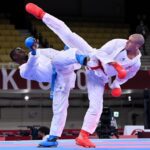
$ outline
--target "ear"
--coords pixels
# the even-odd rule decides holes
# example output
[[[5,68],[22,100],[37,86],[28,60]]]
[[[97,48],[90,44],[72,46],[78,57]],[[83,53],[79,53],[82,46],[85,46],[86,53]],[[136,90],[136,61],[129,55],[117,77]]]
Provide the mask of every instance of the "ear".
[[[136,49],[140,49],[142,46],[139,44],[137,44],[136,47]]]
[[[16,59],[18,57],[15,55],[13,55],[13,59]]]

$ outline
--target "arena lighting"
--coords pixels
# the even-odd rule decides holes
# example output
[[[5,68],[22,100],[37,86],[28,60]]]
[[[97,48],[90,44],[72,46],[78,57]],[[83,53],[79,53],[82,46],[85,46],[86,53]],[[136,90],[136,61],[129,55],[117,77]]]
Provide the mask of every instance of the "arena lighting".
[[[118,118],[119,116],[119,112],[118,111],[114,111],[113,114],[114,117]]]
[[[30,97],[27,95],[25,95],[24,98],[25,101],[28,101]]]
[[[128,99],[128,101],[132,101],[132,98],[129,94]]]
[[[124,94],[129,94],[133,93],[133,90],[129,89],[128,90],[124,90],[123,93]]]

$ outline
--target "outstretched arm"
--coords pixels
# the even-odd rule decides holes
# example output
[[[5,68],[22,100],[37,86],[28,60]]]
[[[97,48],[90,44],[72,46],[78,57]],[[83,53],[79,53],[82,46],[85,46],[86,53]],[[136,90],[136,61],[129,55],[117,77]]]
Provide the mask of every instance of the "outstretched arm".
[[[21,77],[29,80],[34,80],[38,82],[50,82],[51,76],[51,69],[52,71],[51,61],[50,59],[42,55],[38,55],[36,51],[37,51],[36,48],[37,47],[35,41],[35,39],[31,37],[30,37],[26,39],[25,42],[26,47],[29,48],[30,52],[29,54],[29,58],[27,62],[27,63],[24,64],[20,66],[20,73]]]

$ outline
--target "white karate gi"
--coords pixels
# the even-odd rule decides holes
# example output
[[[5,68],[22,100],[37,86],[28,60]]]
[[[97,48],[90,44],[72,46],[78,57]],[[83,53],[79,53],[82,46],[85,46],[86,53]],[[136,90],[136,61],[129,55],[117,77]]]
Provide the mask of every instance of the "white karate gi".
[[[88,70],[86,71],[87,77],[88,99],[89,97],[89,107],[86,113],[83,124],[82,129],[87,131],[92,134],[95,130],[99,121],[99,119],[101,115],[103,107],[103,98],[105,83],[109,82],[108,81],[108,77],[110,77],[116,75],[117,73],[113,67],[107,64],[108,63],[113,61],[117,61],[127,69],[127,77],[124,79],[120,79],[116,78],[112,84],[110,86],[111,88],[118,87],[136,74],[139,69],[141,64],[140,60],[141,54],[138,55],[138,56],[131,60],[127,57],[127,55],[126,50],[122,51],[124,48],[127,40],[121,39],[115,39],[107,43],[101,48],[97,50],[93,48],[82,38],[75,33],[72,32],[66,24],[62,21],[51,15],[46,13],[43,17],[42,20],[55,34],[59,36],[59,37],[68,47],[72,48],[76,48],[81,51],[79,52],[82,54],[89,55],[91,59],[91,60],[88,64],[89,66],[93,66],[93,65],[97,66],[98,62],[97,60],[100,60],[104,69],[106,73],[105,75],[101,69],[93,70]]]
[[[52,104],[53,114],[52,123],[51,121],[50,135],[61,136],[63,130],[65,125],[67,114],[68,103],[68,99],[70,91],[75,85],[76,75],[73,71],[80,68],[80,65],[76,64],[72,64],[73,63],[75,63],[75,58],[74,58],[76,50],[77,49],[71,49],[64,51],[59,51],[49,48],[45,49],[37,49],[36,51],[36,55],[33,55],[29,53],[29,58],[27,62],[19,67],[21,77],[26,79],[29,80],[34,80],[38,82],[51,82],[52,70],[52,64],[56,67],[57,75],[57,77],[55,83],[53,100]],[[70,60],[72,65],[68,64],[68,60]],[[60,60],[59,62],[56,60]]]

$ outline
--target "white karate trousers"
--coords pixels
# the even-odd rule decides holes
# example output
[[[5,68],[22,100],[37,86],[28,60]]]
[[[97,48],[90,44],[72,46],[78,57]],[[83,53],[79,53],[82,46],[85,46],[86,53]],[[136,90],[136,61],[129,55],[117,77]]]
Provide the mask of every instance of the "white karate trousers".
[[[103,81],[100,77],[96,76],[93,71],[87,70],[87,83],[89,102],[89,107],[86,113],[83,124],[82,129],[88,131],[89,133],[93,133],[95,130],[99,121],[102,112],[103,104],[103,99],[104,89],[105,85]],[[74,33],[68,28],[64,22],[58,19],[51,15],[46,13],[43,18],[42,20],[54,33],[58,35],[60,39],[64,42],[64,44],[71,48],[76,48],[80,50],[81,50],[82,53],[86,55],[92,52],[93,50],[93,48],[82,38],[75,33]],[[52,121],[51,131],[58,130],[58,123],[60,127],[60,130],[62,130],[62,114],[60,113],[55,117],[57,121]],[[62,99],[63,97],[64,99],[66,98],[61,96],[60,99],[55,97],[56,101],[54,100],[54,111],[58,111],[57,106],[55,110],[55,105],[58,105],[58,103],[62,103],[61,108],[63,108],[59,110],[65,109],[66,112],[65,106],[66,107],[68,107],[68,101],[63,102]],[[54,132],[49,133],[54,135]],[[65,105],[64,107],[62,106]],[[60,122],[59,120],[60,118]]]

